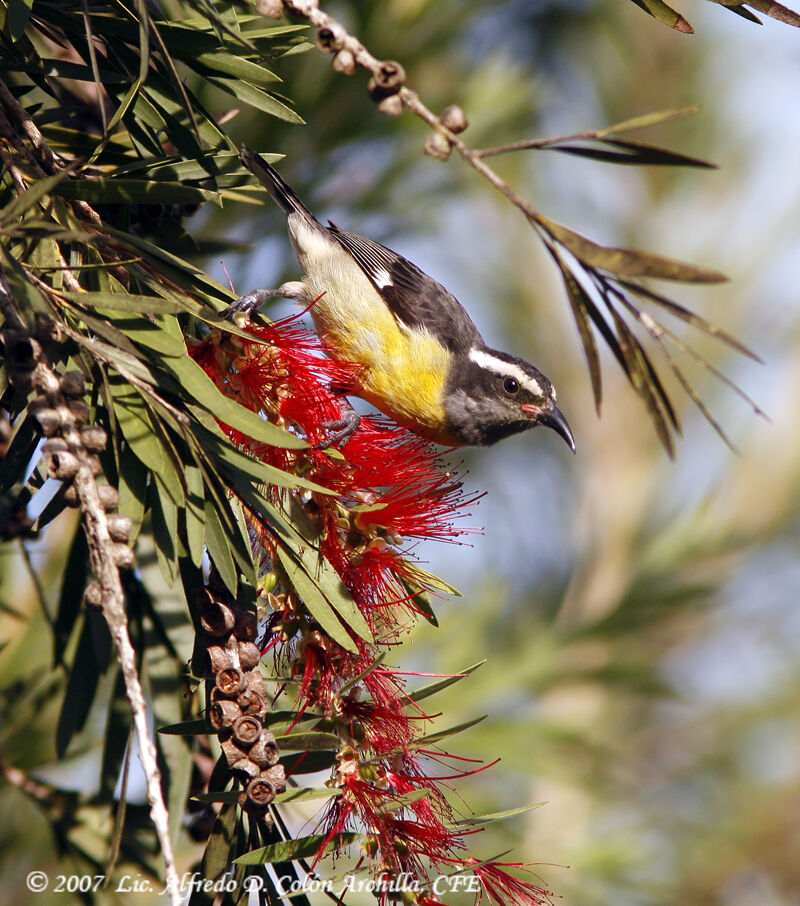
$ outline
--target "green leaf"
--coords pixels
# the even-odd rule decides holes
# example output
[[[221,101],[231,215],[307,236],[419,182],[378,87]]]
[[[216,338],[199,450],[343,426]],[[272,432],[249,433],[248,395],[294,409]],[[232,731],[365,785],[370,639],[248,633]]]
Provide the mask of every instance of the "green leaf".
[[[656,111],[627,119],[594,132],[596,138],[602,138],[609,135],[636,130],[672,121],[698,112],[700,107],[695,105],[676,108],[671,108],[660,111]]]
[[[157,732],[162,734],[171,735],[193,736],[201,734],[208,734],[210,731],[209,726],[204,717],[199,719],[189,720],[157,728]],[[210,801],[225,801],[223,800],[207,800]]]
[[[342,745],[341,739],[335,734],[323,732],[302,732],[275,737],[276,742],[281,750],[296,751],[338,751]]]
[[[71,668],[56,729],[56,753],[59,758],[63,758],[74,735],[83,728],[97,692],[101,676],[107,668],[109,662],[111,639],[105,623],[100,614],[90,611],[86,615]]]
[[[309,445],[297,436],[270,422],[223,394],[200,366],[187,355],[176,361],[168,361],[164,363],[166,367],[195,400],[223,423],[241,432],[256,441],[287,449],[304,449]],[[301,486],[308,487],[312,484],[282,473],[284,480],[293,480],[294,484],[285,486]],[[315,484],[313,489],[324,491],[321,486]]]
[[[182,312],[186,308],[176,303],[167,301],[160,297],[139,295],[125,292],[84,292],[60,291],[59,295],[84,307],[99,308],[125,312],[175,314]],[[187,352],[184,347],[183,353]]]
[[[177,358],[182,359],[188,357],[185,342],[181,335],[175,336],[165,329],[165,318],[153,321],[143,318],[115,317],[114,322],[115,326],[127,336],[133,342],[153,350],[168,359]],[[169,362],[164,360],[163,364],[169,368]],[[173,321],[175,316],[169,316]]]
[[[221,199],[218,192],[187,185],[159,180],[145,180],[102,178],[74,179],[62,182],[57,188],[56,194],[66,198],[72,198],[102,204],[127,203],[162,204],[166,205],[199,203],[210,201],[221,205]]]
[[[641,165],[652,166],[656,165],[683,166],[698,168],[717,169],[715,164],[656,146],[645,143],[606,138],[600,140],[605,145],[610,146],[612,150],[575,145],[554,143],[546,146],[547,149],[605,162],[627,165]]]
[[[685,18],[661,0],[631,0],[638,6],[653,17],[677,31],[687,34],[694,34],[694,29]]]
[[[206,542],[210,557],[217,569],[227,589],[235,596],[238,588],[238,572],[235,566],[228,539],[219,520],[216,506],[210,500],[206,500],[204,506],[206,534]]]
[[[139,457],[134,454],[132,450],[126,448],[121,451],[117,462],[119,501],[118,511],[132,519],[131,541],[135,541],[139,534],[144,516],[146,503],[148,470]]]
[[[487,715],[482,716],[441,731],[430,734],[413,741],[413,746],[417,748],[422,745],[426,746],[431,744],[440,742],[445,739],[471,728],[486,719]]]
[[[471,816],[452,822],[455,827],[469,826],[480,826],[508,819],[541,807],[547,803],[543,801],[538,803],[493,813]]]
[[[12,42],[16,42],[23,36],[29,20],[33,4],[33,0],[9,0],[8,5],[6,24],[6,28],[10,37]]]
[[[676,317],[726,344],[756,362],[763,364],[763,360],[751,350],[726,331],[682,306],[655,292],[643,286],[625,281],[620,281],[620,285],[643,298],[647,299],[662,307]]]
[[[293,124],[304,125],[305,121],[293,110],[270,94],[269,94],[243,80],[220,77],[208,76],[207,80],[220,89],[264,113]]]
[[[487,661],[484,659],[469,667],[460,673],[446,677],[435,682],[422,687],[410,693],[408,697],[414,702],[418,702],[456,683],[465,678],[484,664]]]
[[[230,864],[230,858],[235,839],[235,835],[238,819],[238,806],[234,803],[227,803],[222,806],[216,820],[211,834],[203,854],[201,872],[203,878],[212,880],[220,877]]]
[[[341,791],[325,787],[318,788],[308,788],[290,789],[275,796],[274,803],[292,803],[315,800],[323,798],[329,799],[335,796],[341,795]],[[229,803],[237,803],[240,795],[239,791],[229,791],[225,792],[211,792],[190,797],[195,801],[212,803],[216,802]]]
[[[205,72],[220,73],[260,87],[265,87],[281,80],[277,75],[260,65],[241,57],[235,56],[228,52],[209,52],[198,54],[187,59],[187,63],[200,74]]]
[[[650,277],[672,281],[696,283],[715,283],[724,282],[728,279],[721,273],[646,252],[601,246],[585,237],[541,215],[536,215],[534,221],[551,237],[575,256],[582,265],[611,273],[617,276],[628,278],[637,277]]]
[[[356,652],[357,646],[316,584],[307,574],[304,569],[289,552],[279,545],[277,551],[281,564],[286,572],[289,580],[302,600],[306,608],[327,634],[342,647],[349,651]]]
[[[204,489],[201,470],[194,464],[187,464],[185,474],[187,491],[186,498],[186,507],[184,511],[184,528],[186,541],[190,557],[195,566],[200,566],[202,562],[205,534],[204,507],[203,503]]]
[[[593,304],[586,290],[575,276],[569,271],[555,247],[548,245],[548,249],[559,267],[565,287],[573,316],[577,326],[587,362],[597,412],[600,413],[602,398],[602,378],[598,351],[593,332],[589,323],[587,312]]]
[[[283,765],[288,776],[307,774],[330,770],[336,762],[334,754],[329,751],[314,751],[297,754],[288,754],[281,757],[279,763]]]
[[[148,469],[155,473],[165,473],[169,466],[169,456],[164,447],[146,404],[137,394],[132,393],[122,396],[114,392],[114,413],[124,437],[133,452]]]
[[[747,4],[742,4],[753,8],[765,15],[772,18],[795,27],[800,27],[800,14],[783,5],[772,0],[747,0]],[[724,2],[724,0],[713,0],[711,1],[732,8],[740,5],[736,3]]]
[[[22,194],[17,197],[0,212],[0,225],[9,226],[20,219],[25,213],[52,193],[71,175],[71,170],[67,168],[60,171],[54,175],[38,179]]]
[[[327,834],[317,834],[292,840],[281,841],[245,854],[234,860],[235,864],[248,865],[261,864],[296,860],[316,856],[325,842]],[[362,838],[361,834],[349,832],[334,835],[324,847],[324,852],[338,851],[357,842]]]

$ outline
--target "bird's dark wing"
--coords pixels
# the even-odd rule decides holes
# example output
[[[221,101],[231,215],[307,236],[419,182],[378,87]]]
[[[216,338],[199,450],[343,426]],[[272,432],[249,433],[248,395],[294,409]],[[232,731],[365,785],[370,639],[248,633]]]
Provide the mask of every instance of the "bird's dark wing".
[[[425,328],[450,350],[465,349],[482,342],[479,332],[463,307],[454,296],[410,261],[378,243],[359,235],[343,231],[331,223],[328,229],[333,238],[348,251],[381,296],[398,321],[411,328]]]

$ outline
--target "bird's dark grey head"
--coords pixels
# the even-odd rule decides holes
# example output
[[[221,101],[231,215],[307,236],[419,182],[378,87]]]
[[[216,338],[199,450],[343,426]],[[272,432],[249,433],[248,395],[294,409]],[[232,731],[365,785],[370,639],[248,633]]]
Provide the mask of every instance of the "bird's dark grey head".
[[[472,346],[466,355],[459,357],[457,363],[450,373],[445,391],[445,408],[451,433],[466,445],[491,445],[504,438],[543,424],[555,430],[574,452],[575,446],[568,424],[556,405],[556,392],[550,380],[535,367],[521,358],[482,346]]]

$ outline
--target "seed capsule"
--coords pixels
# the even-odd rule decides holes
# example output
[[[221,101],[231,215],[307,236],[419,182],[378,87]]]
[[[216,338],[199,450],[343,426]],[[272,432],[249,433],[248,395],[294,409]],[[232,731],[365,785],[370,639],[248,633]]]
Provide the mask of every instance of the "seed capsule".
[[[258,740],[262,730],[262,725],[260,720],[256,717],[252,715],[244,715],[235,720],[232,726],[234,739],[244,748],[250,747]]]
[[[101,505],[106,512],[109,512],[116,509],[119,504],[119,494],[117,490],[110,485],[98,485],[97,490]]]
[[[273,734],[263,729],[259,738],[252,747],[249,752],[249,757],[262,768],[276,764],[280,757],[280,753]]]
[[[119,514],[113,514],[107,517],[107,523],[110,536],[115,541],[125,543],[129,541],[132,528],[132,521],[130,517]]]
[[[133,567],[135,560],[133,550],[125,544],[119,543],[113,543],[111,546],[111,554],[115,564],[122,569],[128,569]]]
[[[106,447],[108,438],[105,430],[98,426],[90,425],[81,429],[81,440],[85,448],[90,452],[95,453],[102,452]]]
[[[224,699],[220,699],[211,706],[208,711],[209,722],[216,731],[230,730],[235,721],[242,717],[241,711],[236,702]]]
[[[83,400],[68,400],[67,405],[72,415],[75,422],[78,426],[84,425],[88,422],[90,414],[89,406]]]
[[[216,601],[212,601],[207,603],[206,607],[201,617],[201,624],[206,632],[211,636],[219,638],[226,636],[233,630],[236,620],[233,610],[226,604]]]
[[[61,377],[59,383],[61,391],[67,398],[82,398],[86,392],[85,378],[82,372],[75,370],[66,373]]]
[[[382,62],[378,70],[374,72],[368,83],[367,89],[372,100],[378,101],[397,93],[404,84],[406,79],[405,70],[399,62],[388,60]]]
[[[78,458],[68,451],[61,451],[50,456],[50,474],[55,478],[64,481],[71,481],[80,469],[80,462]]]

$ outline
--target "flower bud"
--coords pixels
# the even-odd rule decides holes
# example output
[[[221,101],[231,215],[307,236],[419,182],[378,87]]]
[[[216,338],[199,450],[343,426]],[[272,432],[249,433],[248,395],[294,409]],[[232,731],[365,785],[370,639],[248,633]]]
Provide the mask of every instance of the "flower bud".
[[[400,116],[403,112],[404,106],[400,96],[396,94],[385,98],[378,103],[378,109],[382,114],[390,116]]]
[[[55,409],[47,405],[46,401],[42,400],[46,405],[34,408],[34,404],[31,404],[31,411],[33,416],[37,421],[43,434],[47,437],[51,437],[59,433],[62,426],[61,417]],[[33,403],[39,402],[36,399]]]
[[[244,676],[241,671],[235,668],[225,668],[217,673],[217,685],[221,692],[227,695],[236,695],[244,688],[245,684]]]
[[[255,612],[238,608],[235,617],[235,626],[234,633],[237,639],[241,642],[254,642],[257,632],[257,616]]]
[[[211,645],[206,650],[207,659],[210,668],[209,672],[215,675],[225,670],[235,668],[233,652],[221,645]]]
[[[94,610],[100,609],[102,605],[103,594],[101,585],[98,580],[94,580],[87,585],[84,594],[84,601],[87,607]]]
[[[251,804],[256,807],[266,807],[274,800],[276,791],[272,785],[268,780],[259,777],[250,781],[247,786],[245,792],[247,804]]]
[[[337,72],[347,75],[352,75],[356,69],[356,64],[354,55],[348,49],[343,49],[338,51],[333,58],[332,63],[332,68]]]
[[[462,108],[457,105],[450,105],[443,110],[440,116],[440,121],[443,126],[454,133],[459,133],[464,131],[469,125],[465,114]]]
[[[450,143],[445,136],[438,132],[431,132],[425,140],[423,150],[426,155],[438,160],[445,161],[449,158],[451,151],[451,147]]]
[[[255,8],[257,13],[268,18],[280,18],[284,15],[285,11],[283,0],[256,0]]]
[[[42,452],[45,456],[68,451],[68,446],[65,440],[60,437],[52,437],[44,442],[42,446]]]

